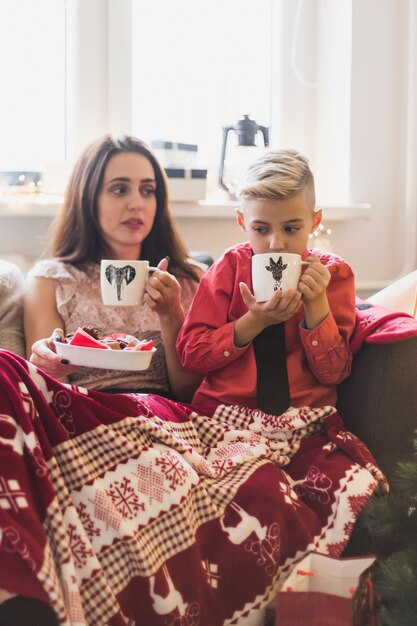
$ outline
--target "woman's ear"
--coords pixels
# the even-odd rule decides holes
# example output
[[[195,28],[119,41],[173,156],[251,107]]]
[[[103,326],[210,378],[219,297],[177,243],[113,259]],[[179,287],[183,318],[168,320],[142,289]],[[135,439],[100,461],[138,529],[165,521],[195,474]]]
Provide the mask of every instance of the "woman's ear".
[[[319,226],[322,220],[322,209],[316,209],[318,210],[314,210],[313,217],[313,224],[310,232],[313,233]]]
[[[241,209],[240,208],[236,208],[235,211],[237,222],[240,228],[245,232],[246,232],[246,227],[245,222],[244,215]]]

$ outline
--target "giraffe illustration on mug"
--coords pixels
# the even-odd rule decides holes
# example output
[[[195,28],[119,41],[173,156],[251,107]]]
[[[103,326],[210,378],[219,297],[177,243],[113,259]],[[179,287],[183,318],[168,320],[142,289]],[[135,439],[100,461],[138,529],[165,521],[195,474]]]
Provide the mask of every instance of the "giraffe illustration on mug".
[[[279,261],[274,262],[274,260],[270,257],[269,261],[269,265],[265,266],[266,270],[271,272],[274,280],[274,291],[282,289],[282,279],[283,271],[287,268],[288,264],[284,264],[281,255],[278,260]]]

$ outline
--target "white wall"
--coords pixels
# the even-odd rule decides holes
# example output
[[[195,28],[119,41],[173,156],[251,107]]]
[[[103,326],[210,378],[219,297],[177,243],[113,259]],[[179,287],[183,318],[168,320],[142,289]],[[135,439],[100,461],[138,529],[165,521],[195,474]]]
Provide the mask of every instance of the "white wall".
[[[372,203],[372,219],[330,223],[333,249],[350,262],[355,270],[358,286],[371,294],[399,276],[417,268],[415,247],[417,236],[416,218],[417,172],[417,0],[351,0],[343,0],[344,15],[349,15],[352,31],[352,54],[350,60],[342,58],[345,68],[350,64],[351,97],[349,103],[345,102],[345,87],[326,85],[326,96],[335,100],[343,92],[342,104],[349,123],[342,130],[349,133],[346,143],[348,153],[348,200],[354,203],[367,202]],[[228,246],[244,238],[232,219],[206,223],[191,219],[181,219],[179,225],[189,247],[193,249],[204,249],[216,256]],[[306,110],[311,109],[313,120],[318,118],[317,102],[300,90],[297,110],[285,109],[276,92],[272,97],[278,103],[273,112],[274,143],[280,142],[280,137],[296,141],[298,127],[306,127]],[[121,91],[111,89],[115,68],[106,81],[100,74],[95,80],[98,84],[93,90],[96,97],[98,128],[87,128],[95,136],[100,134],[102,126],[114,117],[119,118],[114,112],[115,105],[112,100],[105,111],[99,107],[100,94]],[[36,237],[32,222],[26,221],[16,236],[24,250]],[[319,139],[331,123],[312,126],[318,135],[311,132],[309,140],[330,150],[330,137]],[[293,0],[273,0],[279,20],[281,10],[295,11],[298,4]],[[86,101],[91,95],[75,91],[73,106],[81,112],[86,110]],[[276,53],[283,58],[291,43],[287,37],[281,42],[278,32],[275,38]],[[73,149],[85,144],[85,128],[75,124]],[[313,3],[318,7],[326,7],[320,0],[308,0],[307,23]],[[302,52],[307,60],[309,51],[314,50],[314,37],[306,40],[309,47]],[[308,61],[304,67],[307,79],[313,80],[321,77],[310,73],[310,66]],[[101,0],[89,0],[89,3],[73,4],[86,10],[91,5],[100,4]],[[101,39],[95,44],[96,57],[104,51]],[[311,37],[321,29],[314,22]],[[109,0],[106,7],[109,11],[116,0]],[[286,87],[291,88],[294,82],[289,76]],[[127,10],[129,0],[122,0],[123,7]],[[316,54],[323,59],[323,46]],[[330,36],[326,45],[334,45]],[[6,244],[11,244],[13,238],[7,238]],[[340,5],[331,0],[333,8]],[[120,117],[129,117],[129,111]],[[76,12],[72,19],[79,19]],[[85,75],[80,67],[81,78]]]
[[[371,202],[373,209],[372,221],[344,223],[334,228],[333,245],[353,265],[359,284],[373,288],[416,268],[415,244],[417,240],[416,218],[417,204],[416,138],[415,123],[417,113],[415,98],[417,80],[415,60],[416,18],[416,7],[413,0],[354,0],[352,20],[353,34],[351,120],[350,198],[354,202]]]
[[[312,0],[277,0],[281,12],[277,17],[285,16],[288,31],[275,38],[275,55],[279,55],[285,91],[275,96],[279,105],[272,112],[272,134],[274,143],[293,146],[305,152],[311,159],[316,175],[318,203],[327,203],[333,199],[347,203],[372,203],[372,220],[324,223],[332,228],[332,249],[348,260],[354,268],[358,286],[368,292],[375,291],[416,266],[417,135],[416,130],[417,108],[417,2],[413,0]],[[291,60],[292,34],[288,24],[297,24],[297,18],[304,34],[299,38],[296,61],[303,77],[297,80]],[[316,59],[314,70],[308,62],[308,54]]]

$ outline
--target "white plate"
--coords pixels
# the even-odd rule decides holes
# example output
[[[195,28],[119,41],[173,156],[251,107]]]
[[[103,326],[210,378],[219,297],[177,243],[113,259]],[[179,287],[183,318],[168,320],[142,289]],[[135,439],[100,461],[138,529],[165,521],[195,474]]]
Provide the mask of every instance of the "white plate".
[[[147,369],[156,350],[157,349],[138,351],[105,349],[75,346],[65,343],[55,341],[57,354],[68,360],[70,364],[97,368],[136,371]]]

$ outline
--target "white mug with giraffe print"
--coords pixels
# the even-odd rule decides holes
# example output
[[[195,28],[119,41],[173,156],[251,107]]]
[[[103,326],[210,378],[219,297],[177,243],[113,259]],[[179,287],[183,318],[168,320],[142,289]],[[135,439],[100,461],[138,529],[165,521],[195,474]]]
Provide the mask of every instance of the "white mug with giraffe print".
[[[291,253],[274,253],[255,254],[252,258],[252,280],[253,292],[257,302],[263,302],[267,301],[271,298],[275,291],[286,291],[289,289],[297,290],[301,274],[302,265],[308,265],[309,263],[302,260],[300,255]]]

